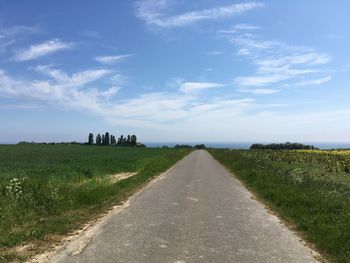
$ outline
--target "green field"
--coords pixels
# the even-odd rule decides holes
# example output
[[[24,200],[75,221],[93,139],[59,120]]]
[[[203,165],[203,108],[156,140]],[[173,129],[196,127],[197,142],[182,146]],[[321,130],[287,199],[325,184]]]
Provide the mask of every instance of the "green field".
[[[350,262],[350,158],[350,151],[299,151],[277,150],[210,150],[211,154],[240,178],[246,186],[256,193],[259,198],[275,211],[293,227],[297,230],[309,241],[327,258],[333,262]]]
[[[79,227],[85,222],[94,218],[112,205],[120,203],[155,176],[166,170],[187,154],[190,150],[178,149],[158,149],[69,145],[22,145],[8,146],[2,145],[0,149],[0,261],[9,261],[22,260],[31,253],[37,253],[43,245],[56,241],[61,236]],[[138,172],[133,176],[117,182],[113,181],[111,175],[126,172]],[[29,243],[34,244],[34,251],[26,253],[18,253],[15,248]]]

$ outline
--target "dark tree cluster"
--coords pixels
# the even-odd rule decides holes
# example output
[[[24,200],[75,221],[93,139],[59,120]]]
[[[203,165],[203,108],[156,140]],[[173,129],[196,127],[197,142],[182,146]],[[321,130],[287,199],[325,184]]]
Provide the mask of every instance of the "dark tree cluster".
[[[194,148],[199,149],[206,149],[206,146],[203,144],[197,144],[199,145],[195,145]]]
[[[129,135],[125,137],[122,134],[118,139],[113,135],[109,134],[109,132],[104,133],[106,134],[97,134],[95,144],[101,146],[110,146],[108,145],[115,146],[137,146],[142,145],[137,142],[137,138],[136,135]],[[94,142],[94,136],[91,132],[88,137],[88,144],[93,146]]]
[[[118,139],[117,141],[117,145],[124,146],[136,146],[137,144],[137,137],[134,135],[129,135],[126,137],[125,138],[122,134]]]
[[[183,144],[177,144],[173,147],[176,148],[184,148],[185,149],[192,148],[192,146],[191,145]]]
[[[267,150],[265,149],[276,150],[296,150],[300,149],[309,150],[317,149],[317,148],[311,145],[306,145],[299,143],[295,143],[285,142],[287,143],[282,143],[276,144],[278,143],[266,144],[254,144],[249,148],[252,149],[260,149]]]
[[[176,148],[185,148],[185,149],[189,148],[202,149],[206,149],[206,146],[204,144],[200,144],[196,145],[193,147],[192,145],[184,144],[177,144],[173,147]]]

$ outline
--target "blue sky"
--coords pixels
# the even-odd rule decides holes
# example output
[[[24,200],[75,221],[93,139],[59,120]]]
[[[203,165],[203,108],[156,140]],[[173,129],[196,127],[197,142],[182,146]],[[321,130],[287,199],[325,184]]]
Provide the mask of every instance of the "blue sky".
[[[258,1],[200,0],[196,1],[174,0],[106,1],[28,1],[0,1],[0,141],[9,143],[22,140],[35,141],[85,141],[89,132],[95,133],[108,131],[115,135],[136,133],[141,141],[246,142],[268,142],[289,141],[312,142],[350,142],[350,91],[349,87],[350,69],[349,1],[308,0],[284,1],[274,0]]]

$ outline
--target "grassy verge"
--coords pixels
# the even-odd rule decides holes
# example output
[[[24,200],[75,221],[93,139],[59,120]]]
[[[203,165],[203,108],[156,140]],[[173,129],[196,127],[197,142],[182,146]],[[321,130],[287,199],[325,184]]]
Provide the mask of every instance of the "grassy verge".
[[[23,146],[0,146],[0,262],[20,261],[39,251],[41,245],[48,244],[75,229],[105,210],[113,204],[117,204],[124,200],[147,183],[150,179],[171,167],[174,163],[186,155],[190,151],[174,149],[160,149],[126,148],[61,145],[27,145]],[[116,182],[110,181],[110,175],[123,172],[137,172],[137,174],[126,179]],[[29,251],[23,251],[14,249],[29,243],[35,246]]]
[[[346,167],[350,160],[350,156],[333,156],[329,154],[321,154],[316,152],[278,151],[259,150],[255,151],[231,150],[210,150],[211,154],[219,161],[232,171],[252,190],[284,219],[292,225],[303,235],[305,239],[313,243],[320,252],[328,259],[333,262],[350,262],[350,176]]]

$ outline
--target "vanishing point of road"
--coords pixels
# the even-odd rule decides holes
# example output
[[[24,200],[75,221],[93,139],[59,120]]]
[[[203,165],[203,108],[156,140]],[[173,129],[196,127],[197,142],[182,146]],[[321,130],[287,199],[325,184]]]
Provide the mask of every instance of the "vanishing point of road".
[[[178,263],[201,262],[240,262],[245,263],[252,262],[267,263],[278,262],[317,262],[312,255],[310,250],[304,246],[297,236],[280,223],[278,219],[267,211],[232,175],[207,152],[203,150],[193,152],[179,162],[159,180],[157,180],[130,200],[130,205],[118,213],[113,215],[103,227],[94,235],[86,246],[76,255],[65,254],[58,262],[86,263],[93,262],[103,263],[114,262],[147,262],[154,263],[161,262]]]

